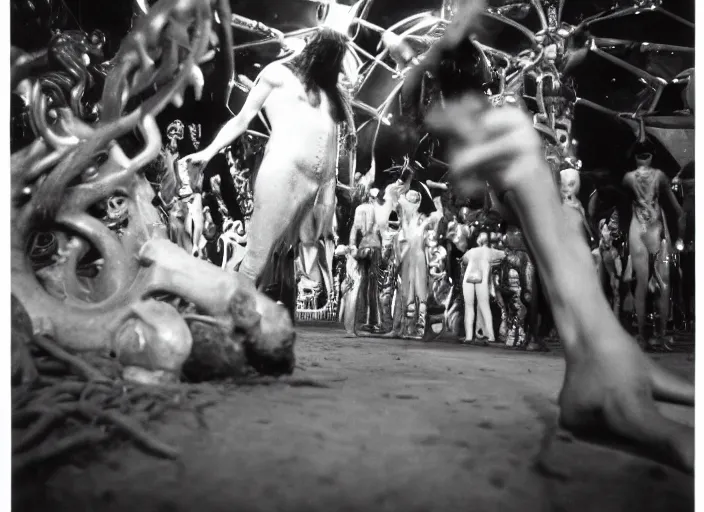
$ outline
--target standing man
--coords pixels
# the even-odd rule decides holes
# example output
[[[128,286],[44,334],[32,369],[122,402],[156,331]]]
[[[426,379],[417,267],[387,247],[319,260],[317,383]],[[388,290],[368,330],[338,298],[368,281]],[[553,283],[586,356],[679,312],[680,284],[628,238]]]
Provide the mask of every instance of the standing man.
[[[254,205],[246,250],[239,272],[254,280],[260,286],[270,284],[261,282],[269,261],[281,261],[298,242],[311,249],[304,261],[305,272],[309,272],[317,260],[317,250],[313,248],[335,210],[336,163],[339,125],[345,122],[354,127],[349,99],[338,83],[346,50],[347,37],[330,29],[323,29],[312,37],[300,54],[286,63],[274,62],[262,70],[240,112],[225,124],[209,146],[185,159],[191,176],[199,174],[210,159],[244,133],[254,117],[264,108],[271,125],[271,132],[264,157],[254,182]],[[293,265],[281,278],[293,281]],[[285,298],[291,308],[295,306],[295,296]],[[290,290],[295,295],[295,285]]]

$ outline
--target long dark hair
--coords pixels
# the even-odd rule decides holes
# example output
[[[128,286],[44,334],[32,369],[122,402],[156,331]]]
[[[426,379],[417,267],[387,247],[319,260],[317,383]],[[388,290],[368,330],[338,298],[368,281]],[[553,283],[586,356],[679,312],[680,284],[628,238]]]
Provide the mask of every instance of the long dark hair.
[[[342,70],[343,59],[346,51],[347,36],[328,28],[324,28],[315,34],[309,41],[301,53],[285,64],[302,82],[311,102],[315,106],[320,105],[320,94],[321,90],[326,93],[331,103],[332,110],[331,115],[336,122],[341,122],[345,120],[345,111],[349,108],[348,99],[338,91],[338,77]]]

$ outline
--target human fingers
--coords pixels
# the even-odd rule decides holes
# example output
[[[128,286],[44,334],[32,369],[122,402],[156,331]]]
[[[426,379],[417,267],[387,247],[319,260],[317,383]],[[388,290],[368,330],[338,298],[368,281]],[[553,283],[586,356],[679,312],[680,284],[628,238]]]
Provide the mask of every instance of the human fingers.
[[[457,100],[448,101],[444,107],[438,105],[431,110],[425,120],[427,127],[437,135],[442,135],[459,139],[464,139],[468,142],[479,142],[481,134],[482,113],[490,108],[487,99],[481,95],[470,93]]]
[[[482,181],[495,181],[493,174],[504,170],[518,155],[510,136],[505,136],[476,145],[451,144],[449,152],[450,156],[449,160],[451,177],[458,183],[467,182],[464,184],[469,185],[469,180],[478,179]]]
[[[540,138],[533,125],[532,120],[526,113],[516,106],[507,105],[490,109],[481,117],[481,126],[486,138],[500,137],[510,132],[514,134],[523,146],[527,147],[531,146],[540,147],[541,143]]]
[[[516,106],[491,107],[483,95],[470,94],[457,101],[448,102],[445,108],[438,107],[432,110],[426,120],[429,129],[438,135],[443,135],[457,141],[462,141],[468,144],[476,144],[494,138],[503,136],[508,132],[513,131],[523,144],[532,145],[536,148],[540,146],[540,140],[533,127],[532,121],[529,116]]]

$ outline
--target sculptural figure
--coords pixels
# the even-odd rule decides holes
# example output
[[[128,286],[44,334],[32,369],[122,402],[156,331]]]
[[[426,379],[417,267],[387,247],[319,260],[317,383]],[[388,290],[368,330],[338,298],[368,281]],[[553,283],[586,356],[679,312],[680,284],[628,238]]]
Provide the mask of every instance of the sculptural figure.
[[[444,333],[447,327],[446,316],[452,292],[452,285],[448,273],[447,262],[448,258],[446,249],[443,243],[443,235],[441,231],[444,226],[442,206],[439,200],[435,202],[438,209],[429,216],[429,220],[425,243],[428,268],[429,288],[427,303],[426,331],[424,337],[424,341],[429,341]]]
[[[153,298],[167,293],[189,302],[226,330],[231,339],[242,346],[251,364],[261,372],[279,374],[292,372],[294,334],[290,320],[281,318],[281,308],[248,283],[190,255],[167,240],[166,218],[153,204],[156,195],[144,175],[145,166],[160,154],[161,138],[154,117],[170,101],[178,102],[184,91],[194,80],[196,64],[207,44],[213,18],[209,0],[160,0],[147,15],[139,19],[117,53],[103,91],[101,116],[98,122],[88,125],[89,115],[82,119],[78,106],[50,108],[38,79],[32,87],[30,107],[37,140],[11,156],[11,226],[12,292],[27,310],[36,332],[53,338],[58,344],[77,351],[110,351],[126,365],[124,377],[147,382],[161,382],[179,379],[181,366],[190,353],[192,340],[187,324],[177,309]],[[144,142],[133,157],[127,157],[119,142],[136,129]],[[42,72],[37,67],[13,66],[10,79],[13,85]],[[43,251],[32,250],[35,230],[51,225],[55,235],[37,240]],[[38,253],[54,251],[50,261],[43,261],[40,274],[31,260]],[[130,98],[146,93],[131,111],[126,109]],[[187,52],[171,51],[184,42]]]
[[[481,325],[489,342],[495,342],[495,337],[489,298],[489,282],[491,278],[491,266],[505,258],[505,252],[489,247],[489,237],[486,232],[481,232],[477,238],[477,247],[468,250],[463,257],[466,267],[462,283],[465,308],[464,313],[465,335],[465,342],[471,343],[475,340],[477,332],[475,328],[475,319],[480,313],[482,318]],[[475,317],[475,303],[478,312]]]
[[[357,301],[360,294],[360,274],[359,263],[348,246],[340,245],[335,249],[335,255],[339,257],[345,257],[345,276],[340,285],[340,303],[339,316],[347,333],[352,335],[356,335]]]
[[[386,240],[382,239],[382,245],[379,269],[380,280],[379,293],[379,303],[381,316],[380,323],[380,328],[382,333],[389,333],[393,331],[394,322],[393,309],[394,297],[397,289],[398,279],[398,271],[395,250],[396,241],[394,236]]]
[[[247,159],[245,155],[238,157],[234,156],[232,151],[228,151],[226,155],[230,168],[230,173],[232,177],[237,197],[237,202],[241,213],[243,217],[244,227],[246,233],[254,208],[254,199],[251,180],[252,176],[252,170],[247,165]],[[243,146],[242,152],[246,154],[252,150],[250,142],[240,144]]]
[[[272,129],[265,156],[259,168],[254,186],[254,203],[245,256],[238,270],[243,274],[264,287],[271,283],[259,283],[263,278],[267,265],[274,261],[281,261],[298,242],[315,246],[325,225],[334,213],[336,180],[335,168],[339,125],[344,122],[354,127],[351,110],[346,95],[337,84],[346,48],[346,37],[327,28],[315,34],[299,55],[284,64],[275,62],[265,67],[250,91],[246,102],[236,117],[226,123],[209,146],[185,158],[191,174],[200,174],[208,161],[220,150],[242,135],[251,121],[262,109],[266,110]],[[266,275],[291,281],[295,278],[291,267],[282,277],[274,269]],[[307,269],[313,267],[316,250],[304,261]],[[283,300],[294,301],[292,296]]]
[[[391,211],[396,209],[397,205],[394,199],[385,194],[386,198],[384,203],[377,201],[375,205],[375,216],[381,235],[381,255],[379,269],[379,297],[381,317],[380,325],[383,333],[393,333],[394,320],[393,313],[393,304],[398,282],[398,259],[395,251],[398,234],[398,221],[389,220]]]
[[[600,239],[598,248],[594,250],[598,256],[599,269],[605,271],[611,296],[613,311],[616,316],[620,318],[621,304],[621,284],[623,276],[623,267],[620,252],[614,245],[612,235],[613,229],[611,225],[614,222],[613,217],[618,215],[615,211],[608,223],[606,219],[602,219],[599,223],[599,227]],[[601,273],[598,278],[603,279]],[[615,220],[616,225],[619,222]]]
[[[369,191],[368,200],[356,208],[350,238],[350,245],[351,255],[358,260],[360,275],[360,295],[357,301],[357,311],[363,321],[362,329],[375,333],[380,332],[379,281],[378,272],[381,254],[381,234],[375,216],[375,205],[380,190],[374,188]]]
[[[678,238],[685,230],[685,214],[672,192],[668,179],[662,171],[651,167],[652,154],[639,154],[636,159],[638,167],[624,176],[623,185],[632,193],[633,211],[629,233],[629,250],[636,281],[635,304],[638,327],[638,342],[645,347],[656,347],[663,344],[667,347],[668,343],[663,341],[670,311],[670,261],[673,249],[661,201],[667,201],[677,216]],[[659,318],[653,337],[646,342],[646,298],[652,280],[658,292],[657,307]]]
[[[503,244],[506,257],[500,264],[500,293],[507,307],[507,311],[505,341],[507,346],[526,348],[529,341],[526,330],[528,326],[528,312],[533,299],[534,273],[534,267],[527,250],[522,234],[516,226],[509,226],[505,235]],[[535,328],[531,334],[535,335]]]
[[[100,86],[105,77],[101,64],[103,59],[103,47],[106,41],[105,35],[99,30],[87,34],[79,30],[68,30],[66,31],[56,31],[49,44],[48,61],[51,71],[43,76],[40,80],[42,92],[48,96],[50,104],[56,108],[69,108],[81,118],[91,121],[95,121],[99,115],[100,104],[85,104],[84,95],[96,85]]]
[[[219,250],[222,254],[222,260],[221,267],[229,271],[234,271],[242,260],[245,252],[246,238],[246,234],[245,229],[241,221],[233,221],[229,219],[224,222],[223,231],[218,240],[218,246]]]
[[[410,189],[410,185],[413,174],[412,172],[402,173],[400,178],[386,187],[382,201],[374,201],[375,218],[381,237],[382,245],[380,271],[380,293],[381,329],[388,337],[396,337],[401,329],[401,293],[399,289],[400,256],[399,251],[400,220],[390,220],[391,214],[395,212],[399,217],[399,198]]]
[[[469,239],[472,233],[471,228],[456,217],[448,223],[447,236],[450,246],[450,265],[449,272],[452,283],[452,290],[450,302],[446,315],[446,326],[448,330],[456,336],[460,336],[463,323],[463,315],[464,307],[462,286],[465,267],[462,257],[469,247]],[[461,214],[468,209],[463,207],[460,212],[460,216],[465,217]]]
[[[400,230],[397,242],[397,251],[399,262],[399,269],[400,282],[398,291],[401,308],[401,330],[396,332],[403,337],[422,337],[425,331],[428,290],[428,270],[425,249],[425,231],[429,222],[427,218],[419,213],[421,196],[416,190],[410,190],[399,197],[400,221]]]
[[[564,206],[568,208],[572,209],[578,213],[582,222],[584,233],[591,244],[592,236],[591,228],[586,217],[586,213],[584,208],[578,197],[581,186],[581,178],[578,170],[573,168],[567,168],[560,171],[560,195]]]

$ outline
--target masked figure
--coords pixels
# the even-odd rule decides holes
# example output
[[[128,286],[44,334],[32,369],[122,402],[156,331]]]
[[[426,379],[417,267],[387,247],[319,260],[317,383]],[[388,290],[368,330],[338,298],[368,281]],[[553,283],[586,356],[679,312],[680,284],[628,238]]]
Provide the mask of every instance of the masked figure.
[[[560,171],[560,192],[563,205],[576,211],[580,215],[581,222],[588,240],[591,244],[593,238],[589,224],[586,217],[586,213],[584,208],[578,197],[581,186],[580,172],[573,168],[568,168]]]
[[[632,194],[633,213],[630,225],[629,236],[630,255],[636,280],[635,305],[638,327],[638,341],[642,346],[646,346],[646,297],[650,285],[659,292],[657,311],[659,315],[659,324],[655,329],[653,338],[647,343],[648,347],[655,348],[663,345],[660,339],[664,337],[666,326],[669,319],[670,301],[670,264],[672,253],[671,240],[664,213],[660,204],[661,198],[667,199],[678,218],[678,236],[685,232],[685,215],[671,190],[669,180],[663,172],[651,167],[652,155],[646,153],[637,156],[637,169],[624,175],[623,184]]]

